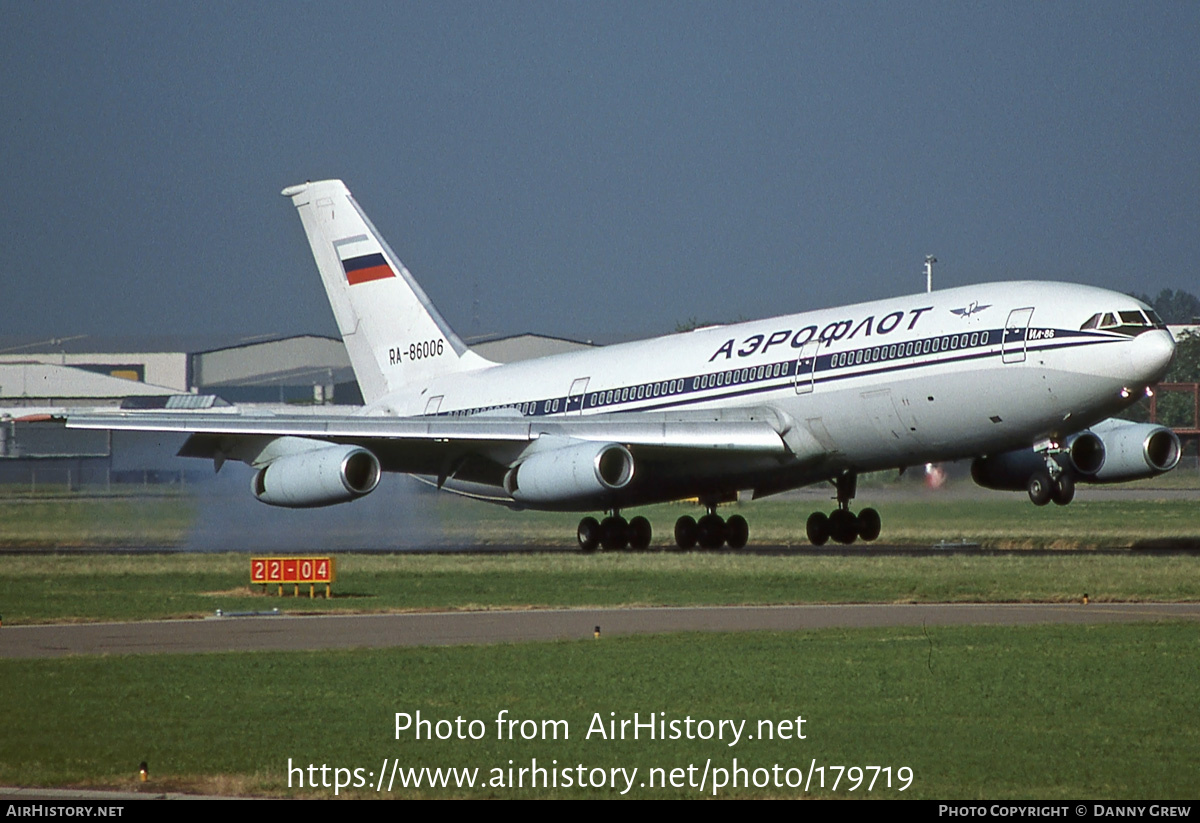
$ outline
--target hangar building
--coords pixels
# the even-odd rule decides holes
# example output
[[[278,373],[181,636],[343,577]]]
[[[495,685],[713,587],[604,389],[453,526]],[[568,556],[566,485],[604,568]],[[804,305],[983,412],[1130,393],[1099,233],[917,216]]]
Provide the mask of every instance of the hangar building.
[[[37,340],[0,338],[0,482],[68,484],[130,481],[148,482],[183,481],[188,470],[172,459],[177,443],[142,435],[64,429],[60,424],[15,420],[42,410],[67,407],[152,407],[201,408],[225,401],[237,404],[272,403],[361,405],[362,397],[341,339],[318,335],[234,339],[214,337],[140,338],[78,336]],[[477,353],[496,362],[509,362],[586,348],[592,343],[531,334],[470,340]]]

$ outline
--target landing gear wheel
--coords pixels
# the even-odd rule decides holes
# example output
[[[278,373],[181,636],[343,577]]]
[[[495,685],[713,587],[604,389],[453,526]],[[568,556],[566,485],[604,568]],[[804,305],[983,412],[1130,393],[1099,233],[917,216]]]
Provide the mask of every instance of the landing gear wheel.
[[[650,523],[644,516],[636,516],[629,522],[628,531],[628,542],[631,548],[635,550],[644,550],[648,548],[652,539],[652,528]]]
[[[860,512],[857,518],[858,532],[858,536],[863,540],[867,542],[873,541],[879,536],[881,529],[881,518],[877,511],[872,508],[866,508]]]
[[[728,545],[732,549],[740,549],[744,547],[748,541],[749,529],[747,521],[741,515],[733,515],[726,522],[726,537]]]
[[[848,509],[836,509],[829,515],[830,533],[833,540],[839,543],[847,545],[852,544],[858,536],[858,528],[857,519]]]
[[[698,533],[697,537],[699,544],[702,548],[711,550],[719,548],[726,542],[726,526],[724,520],[717,514],[707,514],[698,521]]]
[[[1053,484],[1048,471],[1041,470],[1034,473],[1030,478],[1027,485],[1027,489],[1030,500],[1037,506],[1044,506],[1050,502],[1053,490]]]
[[[588,516],[582,519],[579,524],[577,531],[577,537],[581,551],[588,553],[594,552],[600,544],[601,536],[601,527],[599,522],[593,517]]]
[[[806,533],[809,540],[814,546],[824,546],[831,536],[829,519],[823,512],[814,512],[809,517],[806,524]]]
[[[1051,498],[1055,504],[1062,506],[1069,504],[1073,500],[1075,493],[1075,483],[1071,475],[1064,472],[1058,479],[1054,481],[1051,493]]]
[[[624,549],[628,542],[628,525],[624,519],[618,516],[611,516],[604,519],[600,525],[601,533],[601,543],[605,550],[611,551]]]
[[[698,536],[698,527],[696,521],[690,516],[686,515],[677,519],[674,530],[674,536],[677,547],[682,550],[690,550],[696,545]]]

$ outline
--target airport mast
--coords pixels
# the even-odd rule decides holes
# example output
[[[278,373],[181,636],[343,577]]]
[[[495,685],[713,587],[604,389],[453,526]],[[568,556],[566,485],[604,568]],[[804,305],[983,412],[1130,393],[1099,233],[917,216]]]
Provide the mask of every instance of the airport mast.
[[[932,291],[932,270],[933,264],[937,262],[937,259],[932,255],[927,254],[925,258],[926,289],[927,293]]]

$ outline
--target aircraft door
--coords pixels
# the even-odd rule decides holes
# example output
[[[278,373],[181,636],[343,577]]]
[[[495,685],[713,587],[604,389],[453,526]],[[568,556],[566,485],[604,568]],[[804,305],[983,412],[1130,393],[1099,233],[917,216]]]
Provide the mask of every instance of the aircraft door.
[[[573,380],[569,392],[565,412],[569,415],[582,415],[586,397],[586,391],[591,377],[584,377]]]
[[[802,347],[795,366],[795,389],[797,394],[807,394],[813,391],[815,380],[815,373],[818,356],[818,352],[821,341],[815,339],[809,341]]]
[[[1028,336],[1028,327],[1035,308],[1027,307],[1012,310],[1009,314],[1003,333],[1002,350],[1002,363],[1017,363],[1025,361]]]

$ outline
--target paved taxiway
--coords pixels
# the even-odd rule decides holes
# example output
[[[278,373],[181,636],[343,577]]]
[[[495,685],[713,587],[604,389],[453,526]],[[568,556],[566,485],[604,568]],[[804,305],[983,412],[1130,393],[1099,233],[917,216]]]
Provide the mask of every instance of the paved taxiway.
[[[598,625],[603,636],[694,631],[807,630],[814,629],[901,626],[1076,624],[1188,619],[1200,621],[1200,603],[1172,604],[1149,603],[1090,604],[865,604],[738,607],[686,607],[626,609],[586,609],[321,616],[232,617],[190,620],[6,627],[0,630],[0,658],[32,658],[87,654],[135,654],[399,647],[403,646],[477,644],[591,638]]]

